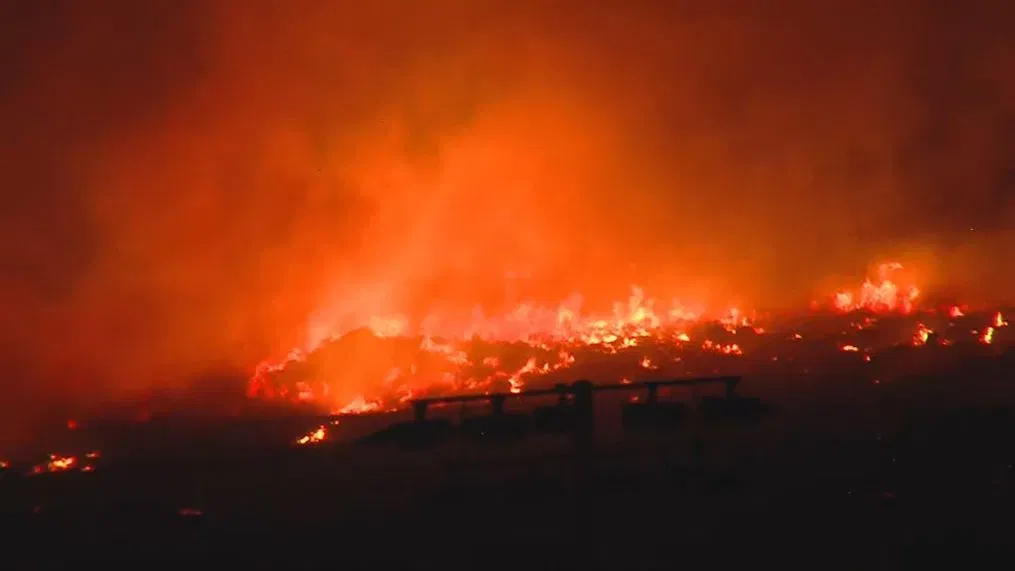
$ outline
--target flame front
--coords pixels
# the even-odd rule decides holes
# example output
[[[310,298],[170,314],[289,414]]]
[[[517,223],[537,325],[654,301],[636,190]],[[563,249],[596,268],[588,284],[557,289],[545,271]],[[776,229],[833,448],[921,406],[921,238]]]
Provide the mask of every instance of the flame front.
[[[519,392],[536,379],[568,380],[571,376],[596,369],[601,360],[612,356],[635,367],[620,376],[671,371],[685,363],[688,350],[723,358],[744,357],[752,340],[767,335],[769,328],[759,325],[757,313],[733,308],[714,313],[674,301],[664,302],[648,297],[640,287],[632,287],[630,296],[606,313],[583,313],[581,295],[571,295],[555,308],[523,303],[500,316],[490,316],[478,309],[466,316],[430,315],[416,323],[402,315],[366,318],[359,328],[327,332],[317,323],[306,348],[292,350],[284,359],[259,363],[250,381],[248,395],[254,397],[316,402],[335,412],[349,414],[397,408],[426,392]],[[900,263],[878,265],[875,279],[866,279],[856,291],[842,290],[829,296],[828,307],[850,318],[852,332],[866,332],[879,326],[878,314],[916,315],[920,291],[916,286],[899,284]],[[980,343],[992,344],[997,329],[1007,324],[1000,313],[995,313],[988,328],[975,333]],[[910,345],[926,346],[936,332],[921,321],[911,333]],[[871,362],[872,347],[844,341],[836,343],[839,352],[861,353],[864,361]],[[321,442],[328,436],[323,426],[297,439],[297,445]],[[940,310],[952,320],[967,317],[967,306],[950,306]],[[783,331],[780,339],[803,341],[801,332]]]

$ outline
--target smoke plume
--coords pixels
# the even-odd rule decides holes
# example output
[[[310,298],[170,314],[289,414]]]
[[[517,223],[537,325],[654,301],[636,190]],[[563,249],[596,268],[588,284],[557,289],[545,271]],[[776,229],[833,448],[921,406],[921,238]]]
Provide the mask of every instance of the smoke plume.
[[[555,300],[579,290],[593,303],[623,296],[629,283],[643,283],[651,294],[704,302],[785,308],[810,299],[819,280],[847,272],[853,281],[877,258],[914,258],[930,282],[986,298],[1001,296],[1012,281],[1003,262],[1015,211],[1015,51],[1007,3],[927,1],[874,3],[754,2],[650,2],[336,1],[50,1],[8,3],[0,9],[0,175],[4,191],[2,264],[4,404],[18,423],[43,404],[85,402],[152,387],[172,386],[210,370],[242,368],[303,341],[309,321],[390,310],[421,314],[435,307],[503,304],[521,296]]]

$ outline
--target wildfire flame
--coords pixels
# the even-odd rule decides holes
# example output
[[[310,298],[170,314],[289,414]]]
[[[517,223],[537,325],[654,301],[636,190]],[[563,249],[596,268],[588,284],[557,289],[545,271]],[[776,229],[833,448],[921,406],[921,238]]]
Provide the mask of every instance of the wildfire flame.
[[[991,344],[993,340],[994,332],[994,327],[988,325],[984,330],[980,338],[984,344]]]
[[[317,427],[312,431],[302,436],[296,440],[296,445],[303,445],[314,444],[322,442],[326,439],[327,435],[326,427],[322,425]]]
[[[50,454],[46,463],[34,465],[29,473],[35,475],[46,473],[51,473],[71,471],[76,469],[82,472],[90,472],[94,471],[94,465],[82,463],[77,456],[67,456],[56,454]],[[101,454],[97,451],[92,451],[85,454],[85,458],[91,460],[98,459]]]
[[[766,335],[766,329],[755,322],[755,313],[733,308],[711,315],[702,308],[692,308],[675,301],[667,303],[648,297],[640,287],[633,287],[626,301],[614,303],[610,313],[583,313],[581,296],[573,294],[556,307],[547,308],[524,302],[501,316],[491,316],[478,309],[468,316],[431,315],[415,323],[403,315],[375,316],[360,321],[361,328],[329,330],[319,321],[313,322],[307,346],[291,350],[283,359],[259,363],[249,383],[248,396],[329,403],[331,411],[348,414],[372,412],[400,407],[435,386],[447,391],[522,391],[531,381],[576,367],[576,353],[610,355],[637,351],[636,363],[645,371],[665,370],[667,364],[681,362],[680,352],[698,347],[703,353],[729,357],[743,356],[745,344],[733,337]],[[913,314],[920,295],[919,287],[899,283],[901,264],[892,262],[877,266],[875,278],[864,281],[858,289],[837,291],[830,296],[830,306],[840,313],[867,312],[856,317],[851,326],[856,332],[874,327],[879,319],[869,314]],[[358,331],[375,339],[409,343],[407,351],[416,355],[388,367],[356,372],[367,378],[361,392],[340,394],[336,389],[345,387],[339,378],[331,379],[329,375],[345,375],[347,361],[338,361],[335,373],[321,373],[306,365]],[[524,357],[511,359],[505,354],[474,354],[475,344],[496,344],[503,350],[518,350]],[[925,346],[935,332],[921,321],[912,335],[911,344]],[[992,328],[976,334],[982,343],[992,343],[996,329],[1007,324],[999,312],[994,316]],[[327,438],[324,426],[298,439],[296,444],[313,444]],[[953,319],[966,315],[965,305],[945,309]],[[862,352],[857,343],[838,343],[842,352]],[[278,381],[290,373],[300,376],[299,380]],[[871,349],[863,349],[863,359],[869,362]],[[792,333],[791,340],[803,340],[802,333]],[[703,326],[714,322],[716,335]],[[693,345],[691,332],[700,336]]]
[[[858,295],[847,291],[835,293],[834,304],[839,311],[846,312],[861,310],[888,312],[896,311],[911,313],[920,294],[920,290],[914,286],[900,286],[892,280],[891,276],[903,268],[901,264],[893,262],[878,265],[878,280],[874,282],[868,279],[861,287]]]
[[[1004,320],[1003,316],[1001,312],[996,312],[992,320],[991,325],[985,327],[980,336],[980,341],[985,344],[992,344],[995,336],[996,330],[1007,326],[1008,322]]]
[[[917,346],[925,345],[934,331],[930,329],[922,323],[917,325],[917,329],[913,338],[913,344]]]

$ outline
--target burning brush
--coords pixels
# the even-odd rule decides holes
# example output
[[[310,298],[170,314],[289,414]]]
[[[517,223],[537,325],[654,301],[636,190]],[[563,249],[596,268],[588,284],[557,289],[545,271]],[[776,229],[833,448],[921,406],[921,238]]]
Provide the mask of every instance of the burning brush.
[[[744,373],[756,362],[791,361],[807,351],[819,356],[827,352],[850,353],[869,363],[879,353],[901,346],[922,347],[972,343],[981,346],[998,346],[999,330],[1007,325],[999,311],[977,312],[955,306],[943,310],[919,307],[920,289],[894,281],[902,265],[891,263],[878,266],[875,279],[865,281],[856,291],[838,291],[804,315],[771,316],[731,309],[714,316],[676,303],[663,304],[647,297],[640,288],[633,288],[631,296],[607,314],[582,314],[574,297],[555,309],[523,305],[503,316],[489,318],[479,313],[464,322],[434,317],[413,329],[405,317],[370,318],[361,328],[323,336],[306,350],[293,350],[285,359],[260,363],[249,383],[248,396],[311,403],[342,414],[399,409],[417,397],[460,393],[513,392],[583,378],[609,383],[621,378],[636,380],[662,375],[675,377],[724,372]],[[306,436],[306,444],[318,441],[312,434]]]

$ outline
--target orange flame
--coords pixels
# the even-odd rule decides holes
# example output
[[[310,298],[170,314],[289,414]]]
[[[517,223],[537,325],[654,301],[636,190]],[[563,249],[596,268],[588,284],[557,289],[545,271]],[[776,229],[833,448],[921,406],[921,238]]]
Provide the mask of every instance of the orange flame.
[[[930,329],[922,323],[917,325],[917,327],[913,339],[913,344],[917,346],[925,345],[934,331]]]
[[[298,445],[303,445],[314,444],[322,442],[326,439],[327,435],[326,427],[322,425],[305,435],[299,438],[294,442]]]
[[[899,286],[889,278],[904,266],[895,262],[878,265],[878,279],[876,283],[868,279],[862,286],[858,294],[846,291],[836,293],[834,297],[834,305],[840,312],[850,312],[860,310],[877,311],[898,311],[904,313],[912,312],[916,300],[920,294],[920,290],[914,286]]]
[[[499,316],[476,309],[469,315],[433,314],[416,321],[398,314],[365,318],[357,322],[376,338],[396,337],[415,343],[420,355],[434,355],[442,365],[425,370],[422,361],[407,361],[362,373],[373,385],[359,387],[356,392],[339,394],[327,378],[302,380],[276,386],[278,376],[302,364],[331,340],[341,339],[354,328],[329,328],[323,319],[314,320],[305,347],[291,350],[282,360],[258,363],[248,387],[248,395],[332,404],[331,411],[349,414],[372,412],[399,407],[429,389],[477,392],[492,390],[496,382],[512,392],[521,392],[529,382],[575,366],[574,352],[582,348],[609,355],[644,346],[681,348],[691,342],[690,328],[713,322],[723,329],[723,335],[764,334],[766,329],[755,323],[753,315],[734,307],[711,315],[699,307],[692,308],[675,301],[667,303],[648,297],[640,287],[632,287],[630,296],[605,313],[582,312],[582,296],[573,294],[556,307],[547,308],[525,302]],[[835,309],[841,312],[858,311],[912,313],[921,291],[914,285],[900,285],[897,278],[902,264],[888,263],[878,266],[876,278],[866,280],[857,291],[839,291],[832,297]],[[521,361],[513,361],[504,355],[471,355],[468,343],[474,340],[509,344],[529,350]],[[732,357],[743,355],[745,343],[715,338],[703,338],[698,346],[705,352]],[[920,322],[910,342],[917,346],[927,344],[934,331]],[[638,362],[642,369],[658,370],[662,363],[657,356],[641,355]],[[878,318],[866,315],[851,324],[858,331],[876,326]],[[870,361],[869,350],[861,350],[856,344],[844,343],[838,349],[845,352],[864,352],[864,361]],[[953,306],[948,313],[953,317],[965,315],[964,306]],[[994,330],[1005,323],[999,312],[994,318]],[[792,340],[803,340],[801,333],[792,333]],[[682,361],[680,356],[672,356],[672,362]],[[307,443],[318,441],[307,435]]]

